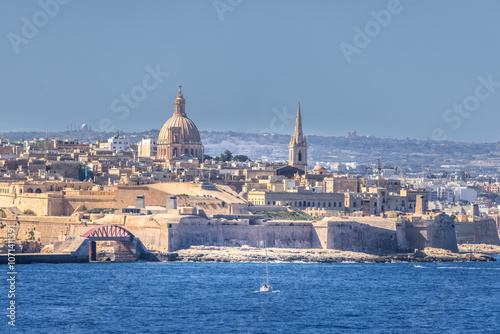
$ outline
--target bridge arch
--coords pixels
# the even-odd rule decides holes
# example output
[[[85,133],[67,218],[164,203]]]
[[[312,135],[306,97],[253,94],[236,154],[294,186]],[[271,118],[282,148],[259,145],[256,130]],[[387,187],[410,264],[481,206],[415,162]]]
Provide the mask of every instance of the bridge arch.
[[[82,237],[90,239],[92,241],[131,241],[135,236],[131,232],[120,226],[108,224],[103,225],[99,225],[92,228],[82,235]]]

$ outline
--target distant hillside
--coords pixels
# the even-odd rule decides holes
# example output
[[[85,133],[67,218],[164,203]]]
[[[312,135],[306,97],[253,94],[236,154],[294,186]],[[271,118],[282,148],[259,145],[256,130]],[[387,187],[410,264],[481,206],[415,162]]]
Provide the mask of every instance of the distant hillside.
[[[456,170],[465,169],[480,172],[496,172],[500,165],[500,143],[466,143],[446,141],[419,140],[413,139],[394,139],[360,136],[354,138],[317,136],[312,135],[307,137],[309,149],[309,164],[313,166],[317,163],[326,164],[353,162],[374,165],[380,158],[383,166],[396,166],[401,170],[412,168],[417,168],[425,170],[438,170],[443,169],[442,165],[454,165]],[[271,134],[256,134],[233,132],[202,131],[201,135],[206,154],[213,155],[218,155],[227,149],[236,154],[246,154],[253,160],[286,161],[288,157],[288,146],[290,139],[290,135]],[[92,141],[109,138],[113,133],[71,131],[69,132],[48,133],[49,138],[61,138],[78,139],[82,141]],[[11,140],[30,139],[36,137],[45,137],[45,132],[12,132],[1,135]],[[144,136],[158,137],[159,130],[154,129],[149,131],[130,133],[123,133],[131,138],[131,142],[139,142]]]

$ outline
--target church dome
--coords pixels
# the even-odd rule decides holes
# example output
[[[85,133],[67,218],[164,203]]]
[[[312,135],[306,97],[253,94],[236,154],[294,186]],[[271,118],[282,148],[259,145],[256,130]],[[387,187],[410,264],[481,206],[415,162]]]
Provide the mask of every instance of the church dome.
[[[322,165],[318,165],[314,167],[313,171],[326,171],[326,170]]]
[[[181,86],[179,86],[179,92],[175,101],[175,110],[172,117],[166,121],[160,131],[157,142],[157,157],[166,161],[176,161],[180,160],[182,155],[186,155],[183,158],[189,157],[198,159],[198,161],[203,161],[204,151],[199,131],[193,121],[187,117],[185,109],[186,102],[182,95]]]
[[[179,142],[200,142],[201,140],[199,132],[196,126],[193,121],[186,116],[178,115],[174,114],[169,120],[167,120],[161,129],[159,135],[158,140],[164,140],[168,142],[175,142],[174,140],[173,129],[179,129]]]
[[[175,101],[175,110],[173,116],[168,120],[165,123],[161,129],[159,134],[158,141],[170,143],[200,143],[201,140],[199,132],[193,121],[187,117],[185,110],[185,101],[182,94],[182,92],[179,88],[179,92]]]

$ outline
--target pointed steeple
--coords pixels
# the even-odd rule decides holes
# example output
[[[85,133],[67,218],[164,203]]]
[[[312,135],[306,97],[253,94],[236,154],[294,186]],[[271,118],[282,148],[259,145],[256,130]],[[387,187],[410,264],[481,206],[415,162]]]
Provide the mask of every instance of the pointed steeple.
[[[300,107],[300,103],[299,101],[297,112],[296,123],[295,128],[294,135],[292,135],[289,147],[289,165],[300,169],[307,173],[307,148],[306,137],[303,135],[302,124]]]
[[[299,101],[298,106],[296,120],[295,130],[294,135],[294,142],[298,144],[302,144],[304,141],[303,133],[302,129],[302,125],[300,107],[300,103]]]

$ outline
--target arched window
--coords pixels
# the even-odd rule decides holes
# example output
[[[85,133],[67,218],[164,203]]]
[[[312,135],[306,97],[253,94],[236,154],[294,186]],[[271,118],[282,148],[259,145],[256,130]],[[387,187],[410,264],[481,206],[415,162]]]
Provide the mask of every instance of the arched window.
[[[195,150],[191,149],[191,155],[195,156],[194,155],[194,151]]]
[[[33,189],[32,188],[28,188],[27,191],[27,193],[33,193]]]
[[[42,193],[42,190],[39,188],[38,187],[35,191],[35,193]]]
[[[187,147],[184,151],[184,154],[188,154],[188,150]]]
[[[174,148],[173,151],[173,158],[177,158],[178,154],[178,152],[177,148]]]
[[[302,161],[302,154],[299,150],[298,157],[298,161]]]

